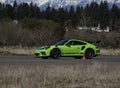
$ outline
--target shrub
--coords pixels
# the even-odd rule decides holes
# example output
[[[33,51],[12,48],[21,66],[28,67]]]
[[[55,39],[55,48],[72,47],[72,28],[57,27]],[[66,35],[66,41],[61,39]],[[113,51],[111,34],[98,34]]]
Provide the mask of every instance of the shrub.
[[[27,18],[17,23],[15,23],[12,21],[1,21],[0,24],[0,46],[20,46],[18,45],[23,46],[37,46],[47,44],[51,44],[56,42],[62,39],[64,37],[60,35],[63,33],[62,27],[59,24],[49,20],[35,19],[34,18],[30,19]]]
[[[31,18],[33,19],[26,18],[28,19],[25,19],[21,21],[22,27],[24,29],[26,29],[32,32],[34,36],[34,41],[36,42],[36,46],[37,45],[52,44],[62,39],[64,36],[60,36],[65,34],[63,34],[64,32],[64,31],[62,27],[61,28],[60,24],[56,23],[55,22],[50,20],[37,19]]]

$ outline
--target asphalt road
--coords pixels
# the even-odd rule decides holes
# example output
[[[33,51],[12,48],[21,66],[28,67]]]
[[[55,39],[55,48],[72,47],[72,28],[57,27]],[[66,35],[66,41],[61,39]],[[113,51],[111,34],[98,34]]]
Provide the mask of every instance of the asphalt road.
[[[105,64],[112,65],[120,65],[120,56],[100,56],[93,58],[95,59],[87,60],[75,59],[71,57],[62,57],[59,59],[50,59],[52,58],[47,59],[35,58],[32,56],[0,56],[0,65],[78,65],[83,64],[87,65],[90,64],[94,64],[94,62]]]

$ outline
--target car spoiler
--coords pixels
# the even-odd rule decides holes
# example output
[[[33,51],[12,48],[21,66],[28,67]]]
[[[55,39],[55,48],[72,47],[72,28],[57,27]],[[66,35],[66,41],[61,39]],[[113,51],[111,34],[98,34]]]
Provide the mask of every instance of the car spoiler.
[[[94,44],[99,47],[101,42],[101,40],[96,40],[98,41],[86,41],[89,43]]]

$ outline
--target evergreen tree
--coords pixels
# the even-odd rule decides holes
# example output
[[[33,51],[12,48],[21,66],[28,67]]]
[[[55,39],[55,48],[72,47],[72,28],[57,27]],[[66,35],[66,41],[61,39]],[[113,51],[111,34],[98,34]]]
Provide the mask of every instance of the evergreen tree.
[[[116,4],[113,4],[111,11],[111,18],[114,19],[119,19],[120,17],[120,13],[118,7],[117,8]]]
[[[45,11],[45,18],[48,19],[46,20],[51,19],[51,8],[49,4],[48,5],[48,6]]]
[[[58,14],[56,9],[53,7],[51,9],[51,20],[56,21],[57,21],[57,14]]]
[[[117,4],[113,4],[111,11],[111,15],[110,13],[111,19],[111,26],[112,30],[117,31],[118,31],[119,27],[120,19],[120,11],[116,5]]]
[[[13,8],[13,19],[16,19],[14,20],[18,19],[17,16],[17,10],[18,6],[16,1],[14,1]]]
[[[98,24],[97,20],[98,14],[98,4],[97,3],[93,1],[93,3],[92,1],[90,5],[88,4],[85,9],[85,14],[86,22],[86,26],[92,26],[96,27]]]
[[[89,16],[91,23],[88,25],[96,27],[98,24],[97,20],[98,14],[98,4],[97,3],[93,1],[90,5],[89,12],[89,14],[90,18]],[[89,21],[88,22],[89,24]]]
[[[100,24],[101,28],[105,28],[109,25],[110,19],[110,15],[108,14],[110,14],[107,1],[104,1],[103,3],[102,1],[99,7],[98,21]]]
[[[80,7],[81,6],[77,6],[75,15],[76,23],[77,21],[76,25],[79,25],[80,21],[82,18],[82,11]]]
[[[26,17],[31,17],[29,16],[30,14],[30,8],[28,4],[27,3],[23,3],[19,5],[18,6],[17,13],[18,19],[22,19]]]
[[[0,19],[4,16],[2,15],[3,13],[3,6],[1,2],[0,5]]]
[[[69,15],[68,20],[69,18],[72,22],[72,26],[76,26],[77,23],[75,17],[75,10],[73,6],[71,6],[69,12],[68,17]]]
[[[70,24],[69,26],[75,27],[79,25],[82,26],[93,26],[95,27],[99,25],[99,23],[102,29],[103,29],[107,27],[108,26],[110,26],[111,29],[115,31],[118,31],[120,29],[119,25],[120,21],[120,10],[116,4],[113,4],[112,8],[110,9],[108,5],[107,1],[101,1],[100,5],[98,4],[94,1],[91,2],[91,4],[86,4],[88,5],[84,8],[77,6],[75,10],[74,6],[70,6],[69,10],[64,8],[55,9],[53,6],[52,9],[48,3],[48,7],[45,10],[41,11],[39,7],[31,2],[30,4],[24,3],[18,4],[18,6],[16,0],[13,5],[8,4],[4,4],[0,3],[0,19],[6,18],[10,18],[14,20],[14,19],[21,20],[25,18],[36,18],[43,19],[52,20],[59,23],[63,26],[65,24]]]
[[[40,9],[38,8],[40,7],[38,7],[32,3],[31,3],[29,7],[30,7],[30,10],[29,17],[39,18],[41,13]]]
[[[13,18],[13,7],[9,4],[6,5],[4,11],[5,9],[5,16],[9,18]]]
[[[60,22],[62,24],[67,20],[67,16],[66,12],[64,8],[59,8],[57,12],[57,22]]]

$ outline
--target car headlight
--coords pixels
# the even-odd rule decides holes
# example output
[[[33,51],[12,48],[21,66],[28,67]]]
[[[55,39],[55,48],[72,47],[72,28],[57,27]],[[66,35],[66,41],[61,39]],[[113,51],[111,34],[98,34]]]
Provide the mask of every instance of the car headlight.
[[[50,47],[50,46],[46,46],[45,49],[51,48]]]

